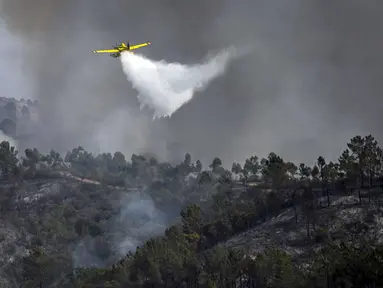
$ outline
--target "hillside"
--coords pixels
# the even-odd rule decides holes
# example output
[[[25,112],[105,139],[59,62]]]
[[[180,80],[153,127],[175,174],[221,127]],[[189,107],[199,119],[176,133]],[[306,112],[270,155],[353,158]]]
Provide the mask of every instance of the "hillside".
[[[92,155],[79,146],[63,157],[53,150],[45,156],[35,149],[26,149],[22,156],[7,142],[0,143],[1,195],[0,247],[2,287],[112,287],[184,287],[197,284],[202,287],[360,287],[366,283],[380,288],[382,265],[381,257],[383,164],[382,151],[372,136],[356,137],[351,140],[337,162],[327,162],[320,156],[313,167],[286,162],[273,152],[265,160],[252,155],[243,164],[233,163],[231,171],[225,169],[221,160],[215,157],[208,169],[203,169],[200,161],[193,162],[189,153],[179,165],[158,162],[154,157],[133,155],[128,162],[122,153]]]
[[[330,207],[322,207],[316,212],[315,219],[311,227],[308,227],[303,215],[299,214],[296,219],[293,207],[284,210],[276,216],[272,217],[254,228],[234,236],[223,244],[224,248],[235,249],[244,249],[248,255],[256,255],[263,252],[268,247],[279,247],[296,259],[303,259],[307,258],[312,250],[323,246],[322,241],[328,239],[343,239],[343,237],[351,236],[350,232],[351,228],[355,228],[355,232],[359,229],[366,229],[366,235],[370,238],[376,237],[379,243],[383,240],[382,236],[383,228],[383,206],[380,204],[383,199],[381,196],[372,203],[363,203],[361,206],[357,197],[352,196],[344,196],[332,197]],[[311,241],[308,241],[308,234],[312,235]],[[358,227],[351,227],[356,224]]]

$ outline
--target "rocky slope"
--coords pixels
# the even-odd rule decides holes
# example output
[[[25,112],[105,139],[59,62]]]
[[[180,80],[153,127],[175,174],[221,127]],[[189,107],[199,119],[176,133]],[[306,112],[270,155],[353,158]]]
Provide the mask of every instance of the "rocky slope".
[[[308,226],[307,219],[299,207],[297,212],[292,208],[288,208],[277,215],[258,225],[254,228],[235,236],[221,245],[227,247],[244,249],[250,255],[255,255],[270,247],[277,247],[287,252],[296,259],[307,259],[312,251],[322,246],[322,244],[327,238],[332,240],[343,239],[350,239],[354,236],[361,233],[368,238],[375,239],[379,242],[383,242],[383,196],[376,197],[372,200],[364,199],[361,205],[357,196],[352,195],[350,196],[336,196],[330,197],[331,204],[328,208],[325,197],[317,199],[317,208],[309,222],[309,228]],[[306,236],[310,233],[310,239]]]

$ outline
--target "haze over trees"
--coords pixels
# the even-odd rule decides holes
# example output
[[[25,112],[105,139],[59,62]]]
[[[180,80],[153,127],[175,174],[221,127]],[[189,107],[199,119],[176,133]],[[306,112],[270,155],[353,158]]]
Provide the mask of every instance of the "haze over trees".
[[[0,143],[0,167],[1,175],[0,196],[2,240],[0,247],[3,254],[1,280],[4,287],[105,287],[208,287],[379,287],[383,285],[383,271],[381,237],[383,178],[383,152],[372,135],[352,137],[337,161],[329,161],[320,155],[312,156],[316,163],[311,167],[304,164],[285,161],[282,156],[272,152],[264,160],[252,154],[241,163],[224,163],[214,154],[208,168],[187,152],[183,161],[176,165],[159,161],[151,156],[134,154],[128,159],[120,152],[93,155],[81,147],[77,147],[63,156],[53,150],[44,155],[36,149],[26,149],[22,154],[7,142]],[[166,215],[168,227],[156,236],[143,235],[139,240],[137,249],[124,252],[116,239],[123,235],[125,243],[128,236],[124,232],[133,222],[146,223],[145,216],[130,217],[127,225],[118,229],[113,224],[125,208],[115,204],[136,193],[152,198],[155,209]],[[79,242],[87,246],[88,264],[77,265],[73,259],[77,257]]]

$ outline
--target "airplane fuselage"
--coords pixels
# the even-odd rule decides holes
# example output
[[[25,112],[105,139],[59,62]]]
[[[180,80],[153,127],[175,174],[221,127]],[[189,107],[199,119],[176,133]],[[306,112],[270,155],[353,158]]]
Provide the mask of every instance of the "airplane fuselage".
[[[122,43],[121,45],[114,47],[119,52],[110,54],[111,57],[116,58],[120,57],[121,56],[121,52],[125,51],[129,51],[130,50],[129,48],[130,46],[128,41],[127,45],[124,44],[126,43]]]
[[[151,43],[150,42],[146,42],[141,44],[135,45],[130,45],[128,41],[127,43],[122,42],[120,45],[116,46],[113,47],[113,49],[107,50],[96,50],[92,52],[97,53],[111,53],[110,56],[114,58],[116,58],[120,57],[122,52],[125,51],[129,51],[141,48],[147,46],[151,45]]]

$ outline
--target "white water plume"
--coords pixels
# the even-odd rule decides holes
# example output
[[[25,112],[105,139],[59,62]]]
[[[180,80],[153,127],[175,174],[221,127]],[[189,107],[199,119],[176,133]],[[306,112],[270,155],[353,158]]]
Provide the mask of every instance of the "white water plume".
[[[214,79],[224,74],[230,61],[239,56],[235,49],[227,49],[212,57],[208,57],[203,63],[192,65],[188,65],[177,63],[168,63],[164,60],[160,61],[151,60],[141,55],[123,52],[121,58],[123,70],[128,79],[139,93],[138,98],[141,109],[146,106],[154,110],[153,119],[170,116],[182,106],[192,99],[196,91],[201,91]]]

